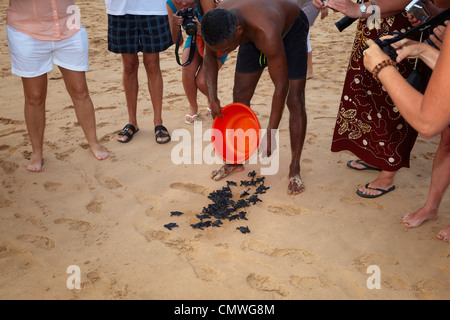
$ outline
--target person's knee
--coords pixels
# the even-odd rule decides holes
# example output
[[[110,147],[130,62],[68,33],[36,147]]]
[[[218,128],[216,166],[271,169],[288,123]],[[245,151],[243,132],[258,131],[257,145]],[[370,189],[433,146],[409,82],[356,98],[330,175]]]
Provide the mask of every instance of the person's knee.
[[[79,101],[83,101],[87,99],[89,99],[89,92],[86,83],[77,83],[77,84],[73,86],[69,89],[69,93],[73,100]]]
[[[305,97],[304,92],[298,92],[300,93],[293,94],[289,93],[287,100],[287,106],[290,112],[295,114],[302,115],[306,113],[305,104]]]
[[[131,75],[137,73],[139,66],[139,61],[137,60],[124,60],[123,63],[123,70],[125,75]]]
[[[248,106],[250,105],[250,102],[253,95],[253,92],[250,91],[243,88],[239,86],[234,86],[233,91],[233,102],[236,103],[241,103]]]
[[[26,92],[25,93],[25,100],[27,104],[34,107],[38,107],[43,106],[45,105],[46,97],[46,91],[36,90],[31,90]]]

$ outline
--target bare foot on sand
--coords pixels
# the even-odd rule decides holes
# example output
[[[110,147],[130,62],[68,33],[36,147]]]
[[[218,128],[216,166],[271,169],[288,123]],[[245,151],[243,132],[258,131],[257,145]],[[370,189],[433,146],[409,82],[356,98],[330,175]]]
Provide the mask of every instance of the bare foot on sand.
[[[423,208],[422,208],[412,214],[410,212],[403,216],[402,221],[406,227],[411,228],[419,227],[422,223],[428,220],[436,220],[438,216],[438,211],[436,210],[431,210],[429,211]]]
[[[446,242],[450,242],[450,226],[448,226],[448,227],[442,230],[438,233],[437,238]]]
[[[92,145],[90,148],[97,160],[104,160],[108,158],[109,157],[109,153],[107,151],[104,147],[97,143],[97,144]]]
[[[226,177],[233,172],[239,172],[244,170],[244,166],[242,165],[225,164],[225,165],[220,168],[219,170],[215,170],[212,172],[210,177],[216,181],[218,181]]]
[[[291,195],[296,195],[304,191],[305,189],[305,187],[303,182],[301,179],[300,175],[297,174],[296,176],[290,178],[289,184],[288,187],[288,194]]]
[[[41,172],[43,169],[43,165],[44,161],[42,157],[39,155],[32,154],[30,161],[27,166],[27,170],[31,172]]]

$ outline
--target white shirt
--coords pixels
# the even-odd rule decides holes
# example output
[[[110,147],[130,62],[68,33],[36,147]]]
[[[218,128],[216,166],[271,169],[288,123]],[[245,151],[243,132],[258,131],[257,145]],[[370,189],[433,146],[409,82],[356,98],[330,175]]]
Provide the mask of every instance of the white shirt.
[[[108,14],[113,15],[123,15],[127,14],[138,15],[167,15],[167,9],[165,0],[105,0],[106,8]]]

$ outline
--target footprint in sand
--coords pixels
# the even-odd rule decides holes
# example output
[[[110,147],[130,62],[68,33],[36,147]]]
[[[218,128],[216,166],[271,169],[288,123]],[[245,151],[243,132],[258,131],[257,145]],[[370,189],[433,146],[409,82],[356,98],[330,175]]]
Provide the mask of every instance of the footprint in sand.
[[[197,278],[206,282],[209,282],[218,279],[219,275],[217,272],[208,265],[196,262],[197,261],[191,261],[189,262],[193,269],[194,273]]]
[[[182,253],[193,251],[193,247],[189,240],[185,238],[182,238],[174,236],[164,231],[151,229],[144,232],[143,234],[145,238],[148,242],[156,241],[160,241],[165,245],[178,251]]]
[[[88,212],[95,213],[101,213],[102,211],[103,203],[101,202],[99,202],[94,199],[90,203],[86,205],[86,210],[87,208]]]
[[[52,250],[55,246],[55,241],[49,238],[41,236],[25,234],[23,235],[19,235],[17,238],[18,240],[28,242],[33,244],[40,248],[47,250]]]
[[[122,184],[115,179],[111,177],[105,176],[101,174],[95,174],[95,177],[98,182],[104,187],[110,190],[112,190],[117,189],[122,187]]]
[[[55,153],[55,156],[57,160],[68,162],[66,161],[70,160],[70,153],[71,155],[74,151],[75,153],[75,149],[71,149],[60,153]]]
[[[290,278],[290,283],[295,287],[301,289],[308,289],[310,290],[318,288],[328,288],[334,286],[338,286],[330,280],[322,277],[304,277],[293,275]]]
[[[7,161],[1,160],[0,158],[0,166],[6,174],[12,174],[18,169],[19,165],[15,163]]]
[[[281,203],[272,202],[272,204],[267,206],[267,210],[273,213],[274,213],[287,216],[293,216],[303,214],[307,214],[311,212],[311,210],[307,208],[303,207],[290,205],[286,205]],[[266,206],[266,205],[263,204],[263,206]]]
[[[189,192],[203,195],[208,196],[212,191],[212,190],[206,187],[199,185],[191,183],[182,183],[178,182],[176,183],[172,183],[170,186],[171,189],[175,189]]]
[[[305,250],[297,249],[276,248],[266,243],[260,241],[254,240],[246,240],[241,245],[241,250],[250,250],[272,257],[290,257],[307,264],[311,264],[318,260],[315,254]]]
[[[71,219],[61,218],[54,220],[55,225],[56,224],[68,224],[69,226],[69,230],[74,230],[82,232],[86,232],[91,230],[94,228],[93,227],[89,222]]]
[[[264,276],[256,273],[251,273],[246,279],[247,283],[256,290],[275,293],[281,296],[286,297],[289,293],[288,289],[282,284],[276,280],[268,276]]]
[[[412,285],[412,290],[417,298],[423,300],[432,300],[437,299],[442,300],[446,300],[450,299],[450,292],[448,283],[443,283],[433,279],[424,279],[417,282]]]
[[[47,182],[45,182],[44,185],[45,190],[49,192],[54,192],[58,191],[58,190],[62,185],[61,183]]]

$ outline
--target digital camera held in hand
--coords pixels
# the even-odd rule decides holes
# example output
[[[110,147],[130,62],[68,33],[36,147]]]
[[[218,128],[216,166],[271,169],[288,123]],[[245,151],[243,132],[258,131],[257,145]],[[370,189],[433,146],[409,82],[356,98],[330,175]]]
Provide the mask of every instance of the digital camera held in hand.
[[[418,21],[423,22],[428,20],[431,15],[430,12],[423,2],[419,0],[413,0],[405,9],[407,13],[408,13],[417,19]]]
[[[187,34],[192,35],[196,34],[197,30],[197,28],[196,23],[192,20],[198,16],[196,11],[193,8],[189,7],[185,9],[177,12],[177,15],[183,18],[183,25]]]

